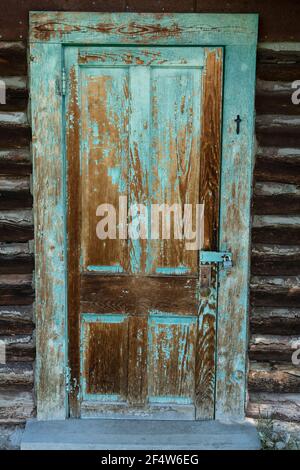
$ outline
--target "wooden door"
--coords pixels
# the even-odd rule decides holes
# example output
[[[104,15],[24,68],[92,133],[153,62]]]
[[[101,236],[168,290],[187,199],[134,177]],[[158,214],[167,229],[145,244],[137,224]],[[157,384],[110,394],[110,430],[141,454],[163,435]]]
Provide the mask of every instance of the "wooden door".
[[[146,233],[139,237],[127,234],[137,215],[132,208],[146,207],[145,216],[148,220],[152,205],[191,204],[194,212],[197,203],[204,203],[204,227],[203,250],[217,250],[218,234],[221,106],[223,53],[222,48],[184,47],[115,47],[69,47],[65,49],[66,86],[66,153],[68,233],[68,329],[70,378],[69,399],[71,416],[135,417],[167,419],[209,419],[214,417],[215,343],[216,329],[217,271],[213,266],[207,283],[200,282],[201,270],[198,250],[187,250],[185,239],[176,239],[172,230],[176,224],[172,221],[170,236],[153,238],[146,223]],[[99,210],[100,204],[108,204],[115,209],[116,226],[114,238],[100,239],[98,229],[104,213]]]

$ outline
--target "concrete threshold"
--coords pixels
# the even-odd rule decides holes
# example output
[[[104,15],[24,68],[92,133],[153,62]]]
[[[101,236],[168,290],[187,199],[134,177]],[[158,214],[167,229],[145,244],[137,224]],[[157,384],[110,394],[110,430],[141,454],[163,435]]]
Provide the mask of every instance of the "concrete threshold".
[[[27,422],[21,445],[21,450],[255,450],[260,449],[260,442],[255,426],[249,422],[237,423],[224,423],[216,421],[164,421],[134,420],[72,419],[62,421],[43,421],[31,420]]]

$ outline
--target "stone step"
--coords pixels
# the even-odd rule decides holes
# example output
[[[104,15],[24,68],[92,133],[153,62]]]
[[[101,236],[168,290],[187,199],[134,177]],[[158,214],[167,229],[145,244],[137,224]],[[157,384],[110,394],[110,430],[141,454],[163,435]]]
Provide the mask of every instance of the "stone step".
[[[31,420],[27,422],[21,445],[21,450],[247,450],[255,450],[260,449],[260,443],[256,429],[253,424],[247,421],[240,423],[224,423],[216,421],[160,421],[138,420],[119,420],[83,419],[79,420],[69,419],[64,421],[41,421]]]

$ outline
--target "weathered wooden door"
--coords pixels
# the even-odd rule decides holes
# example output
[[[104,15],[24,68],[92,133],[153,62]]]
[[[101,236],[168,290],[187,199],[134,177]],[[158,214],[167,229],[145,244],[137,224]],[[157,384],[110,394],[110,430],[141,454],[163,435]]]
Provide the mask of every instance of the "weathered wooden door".
[[[203,419],[214,418],[215,341],[216,333],[217,269],[214,264],[210,272],[201,270],[199,250],[187,249],[186,240],[176,238],[172,230],[176,222],[171,222],[170,236],[151,237],[148,226],[144,237],[126,233],[132,227],[142,203],[147,210],[145,217],[149,217],[152,205],[192,204],[194,217],[197,203],[204,203],[204,250],[217,250],[218,231],[223,48],[183,47],[69,47],[65,48],[66,88],[66,146],[68,234],[68,302],[70,383],[69,390],[70,416],[85,416]],[[111,238],[99,239],[98,227],[104,215],[98,207],[108,203],[107,210],[115,208],[116,228]]]

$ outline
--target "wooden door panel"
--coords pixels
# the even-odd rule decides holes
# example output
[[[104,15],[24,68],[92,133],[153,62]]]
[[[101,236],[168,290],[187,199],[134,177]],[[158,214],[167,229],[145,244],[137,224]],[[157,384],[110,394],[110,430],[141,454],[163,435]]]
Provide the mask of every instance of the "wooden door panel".
[[[126,237],[124,228],[134,230],[133,223],[142,203],[150,215],[153,205],[191,204],[195,221],[195,204],[205,202],[205,249],[216,250],[218,229],[222,82],[222,49],[193,47],[117,47],[67,48],[65,58],[69,84],[66,100],[67,123],[66,144],[68,183],[68,213],[69,359],[73,386],[70,391],[70,416],[135,416],[169,418],[174,416],[191,419],[213,418],[214,409],[214,391],[217,271],[212,271],[210,287],[200,287],[199,251],[186,249],[184,238],[179,240],[172,234],[175,223],[171,216],[170,239],[152,239],[148,223],[144,238]],[[116,239],[99,240],[97,228],[104,215],[97,212],[101,204],[114,205],[117,225]],[[120,222],[119,196],[126,201],[121,211],[129,211],[126,225]]]
[[[81,347],[82,353],[83,395],[85,400],[91,397],[111,401],[117,400],[122,401],[126,400],[127,396],[127,368],[128,346],[128,317],[124,315],[90,315],[82,314],[82,342]]]
[[[98,221],[96,215],[99,204],[106,202],[114,207],[116,211],[116,219],[119,220],[119,196],[127,195],[128,167],[127,152],[128,146],[128,123],[129,103],[128,96],[129,76],[128,69],[112,68],[83,68],[81,75],[82,88],[81,93],[81,164],[82,198],[81,250],[82,254],[82,266],[84,270],[95,271],[126,272],[128,268],[128,262],[127,243],[119,238],[99,240],[96,230]]]
[[[149,367],[148,371],[149,379],[149,400],[153,403],[182,403],[189,404],[194,402],[195,343],[197,326],[197,317],[166,315],[151,315],[149,318]]]

